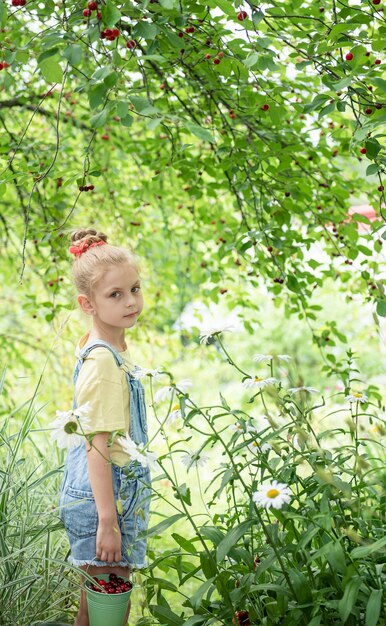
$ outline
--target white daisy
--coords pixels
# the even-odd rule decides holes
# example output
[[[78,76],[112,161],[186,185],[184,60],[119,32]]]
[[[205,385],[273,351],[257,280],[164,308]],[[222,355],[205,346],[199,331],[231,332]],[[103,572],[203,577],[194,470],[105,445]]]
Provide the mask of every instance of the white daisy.
[[[179,402],[172,407],[170,414],[169,414],[165,423],[167,425],[171,424],[175,422],[180,418],[182,418],[181,409]]]
[[[259,430],[263,429],[255,422],[253,423],[257,425],[249,424],[247,424],[246,427],[246,432],[249,433],[255,433],[259,432]]]
[[[284,360],[282,361],[288,362],[292,357],[288,355],[277,355],[277,358],[280,360]]]
[[[192,383],[189,379],[185,379],[174,383],[174,385],[164,386],[157,390],[154,396],[154,401],[159,402],[171,396],[173,392],[178,391],[185,393],[188,387],[192,385]]]
[[[265,452],[273,448],[272,447],[269,443],[266,443],[260,444],[256,441],[253,441],[247,446],[249,450],[255,454],[257,454],[261,452]]]
[[[210,457],[206,454],[198,451],[194,451],[196,452],[186,453],[181,459],[182,463],[186,466],[188,471],[193,465],[195,465],[200,467],[206,464]]]
[[[299,386],[301,387],[297,387],[288,389],[288,392],[291,393],[296,393],[300,391],[305,391],[311,393],[319,393],[319,390],[316,389],[312,387],[304,386]]]
[[[139,453],[137,444],[131,439],[128,433],[126,433],[125,436],[121,436],[116,438],[117,443],[118,443],[123,449],[132,459],[136,459],[136,458]]]
[[[279,381],[275,378],[267,378],[265,379],[258,376],[253,377],[255,378],[248,378],[244,380],[242,384],[247,388],[251,388],[255,387],[259,388],[263,388],[270,385],[274,384]]]
[[[259,490],[253,493],[252,498],[255,503],[260,507],[268,509],[272,507],[273,508],[280,509],[285,504],[290,502],[292,495],[288,486],[275,480],[271,481],[273,482],[261,486]]]
[[[230,425],[229,428],[232,431],[240,433],[244,432],[243,424],[239,422],[238,423]]]
[[[358,402],[363,403],[367,403],[368,401],[368,396],[365,394],[361,392],[354,392],[350,395],[345,397],[345,399],[351,403]]]
[[[158,467],[157,458],[155,454],[145,450],[146,444],[141,443],[139,444],[135,443],[130,437],[128,433],[123,437],[117,437],[117,441],[124,451],[130,456],[131,460],[134,460],[140,463],[143,467],[148,467],[151,469],[157,469]]]
[[[236,330],[236,326],[233,324],[228,324],[224,325],[218,324],[220,325],[211,326],[201,330],[200,335],[200,343],[208,343],[208,340],[215,335],[219,334],[223,332],[232,332]]]
[[[273,355],[271,355],[257,354],[253,356],[252,360],[261,363],[263,363],[271,361],[273,359]]]
[[[133,377],[138,380],[147,376],[151,377],[155,380],[158,380],[162,375],[162,368],[158,367],[160,368],[153,369],[141,368],[136,369],[133,373]]]
[[[70,449],[76,447],[81,444],[84,439],[84,434],[89,428],[91,424],[90,420],[87,415],[91,409],[91,404],[88,402],[85,404],[65,412],[61,411],[56,411],[56,418],[51,424],[54,430],[51,433],[51,439],[57,442],[58,448],[66,448]]]

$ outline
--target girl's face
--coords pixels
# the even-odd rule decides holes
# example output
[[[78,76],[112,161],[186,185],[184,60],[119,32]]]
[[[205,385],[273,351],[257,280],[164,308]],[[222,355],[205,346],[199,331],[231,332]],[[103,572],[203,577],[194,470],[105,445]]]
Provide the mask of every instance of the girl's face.
[[[128,328],[134,326],[143,308],[143,298],[140,286],[140,281],[139,276],[135,268],[128,263],[123,263],[119,265],[109,267],[102,277],[94,286],[93,293],[93,309],[95,312],[94,318],[96,322],[101,322],[105,325],[120,328]]]

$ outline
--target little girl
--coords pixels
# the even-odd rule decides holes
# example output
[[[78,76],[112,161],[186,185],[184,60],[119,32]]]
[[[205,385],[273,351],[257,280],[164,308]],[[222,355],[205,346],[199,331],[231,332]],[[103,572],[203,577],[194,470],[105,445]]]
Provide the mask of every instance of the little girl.
[[[146,567],[146,541],[139,534],[147,528],[151,490],[149,469],[131,460],[128,454],[119,444],[115,435],[128,433],[138,445],[148,442],[144,390],[142,384],[131,372],[131,364],[125,340],[125,331],[134,326],[143,308],[143,302],[137,258],[128,250],[108,244],[106,235],[91,229],[73,232],[69,252],[74,255],[73,276],[78,293],[77,300],[81,308],[92,320],[92,328],[79,342],[75,352],[77,359],[74,375],[74,396],[73,409],[89,402],[87,432],[93,434],[68,452],[59,503],[60,515],[66,529],[71,549],[70,561],[94,576],[99,573],[114,573],[118,576],[128,577],[131,569]],[[85,594],[82,589],[79,610],[74,626],[88,626],[89,622]]]

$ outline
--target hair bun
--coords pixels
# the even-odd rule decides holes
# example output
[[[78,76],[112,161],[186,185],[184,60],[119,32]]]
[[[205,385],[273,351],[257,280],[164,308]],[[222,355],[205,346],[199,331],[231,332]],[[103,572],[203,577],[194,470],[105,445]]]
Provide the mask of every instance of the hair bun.
[[[107,243],[107,235],[94,229],[80,229],[72,232],[71,237],[71,242],[76,243],[85,242],[89,245],[96,242],[102,241]]]

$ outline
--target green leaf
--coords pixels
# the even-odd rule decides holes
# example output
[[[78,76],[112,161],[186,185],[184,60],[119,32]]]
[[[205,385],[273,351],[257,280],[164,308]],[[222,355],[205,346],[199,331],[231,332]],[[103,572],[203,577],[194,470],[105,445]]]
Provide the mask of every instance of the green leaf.
[[[243,522],[238,526],[233,528],[227,533],[218,546],[216,555],[218,563],[221,562],[231,549],[237,542],[241,538],[254,522],[254,520],[250,519]]]
[[[63,71],[58,61],[54,57],[50,57],[44,59],[38,63],[39,68],[45,80],[49,82],[61,83],[63,79]]]
[[[211,540],[214,544],[214,545],[218,546],[223,539],[225,535],[221,532],[219,528],[212,526],[204,526],[202,527],[201,528],[201,532],[202,536],[207,538]]]
[[[91,78],[94,82],[103,80],[110,74],[114,71],[113,67],[111,65],[107,65],[97,69],[94,73]]]
[[[343,597],[339,600],[338,607],[339,613],[341,618],[344,624],[346,622],[354,606],[357,599],[358,594],[361,583],[361,579],[357,577],[348,580],[345,588]]]
[[[128,127],[130,127],[133,123],[133,118],[131,115],[127,115],[123,117],[122,117],[120,122],[123,126]]]
[[[141,37],[147,40],[151,40],[155,39],[156,35],[158,34],[159,30],[154,24],[143,22],[141,21],[136,24],[133,30],[133,37],[136,38]]]
[[[205,129],[200,126],[188,121],[185,121],[184,125],[187,130],[200,139],[204,141],[213,142],[215,142],[215,140],[209,131]]]
[[[90,107],[91,109],[95,109],[103,103],[108,90],[107,86],[103,83],[99,83],[89,90],[90,91],[88,95]]]
[[[351,555],[352,558],[363,558],[379,550],[386,545],[386,536],[373,543],[366,546],[360,546],[352,550]],[[377,313],[382,316],[386,316],[386,300],[379,300],[377,304]],[[378,305],[382,312],[383,313],[378,313]]]
[[[216,576],[217,572],[217,567],[216,562],[211,553],[209,555],[205,552],[200,552],[200,560],[201,568],[204,574],[207,579]]]
[[[172,535],[171,535],[178,545],[180,545],[184,550],[193,554],[196,554],[197,550],[193,543],[187,539],[186,539],[177,533],[172,533]]]
[[[68,61],[72,66],[77,66],[81,60],[83,55],[83,51],[81,46],[77,44],[74,44],[69,46],[63,51],[63,55]]]
[[[379,618],[382,606],[382,601],[383,593],[381,589],[373,589],[370,594],[368,602],[367,602],[365,618],[365,626],[377,626],[379,622]]]
[[[170,10],[176,7],[178,3],[178,0],[159,0],[159,4],[164,8]]]
[[[121,14],[112,0],[106,0],[105,5],[102,5],[101,9],[103,21],[107,28],[112,28],[121,17]]]
[[[5,26],[7,19],[7,7],[5,3],[6,2],[1,2],[0,5],[0,26],[3,27]]]
[[[150,101],[146,98],[138,96],[130,96],[130,100],[134,106],[136,111],[144,115],[155,113],[157,113],[160,111],[156,107],[152,105]]]
[[[386,80],[381,78],[372,78],[371,80],[372,84],[379,88],[381,90],[386,93]]]
[[[366,172],[366,176],[369,176],[375,174],[379,171],[379,166],[376,164],[371,164],[367,167]]]
[[[90,120],[90,125],[94,128],[98,128],[102,126],[106,123],[107,117],[108,112],[106,108],[92,116]]]
[[[199,607],[201,603],[203,596],[210,588],[213,584],[215,577],[212,577],[203,583],[194,593],[190,598],[189,600],[191,605],[193,609],[197,610]]]
[[[321,621],[322,617],[320,614],[319,616],[315,616],[308,624],[307,626],[320,626]]]
[[[264,13],[259,9],[254,9],[252,15],[252,21],[255,26],[256,26],[262,21],[264,17]]]
[[[156,605],[150,605],[149,608],[153,616],[156,617],[161,625],[172,626],[180,626],[184,623],[184,619],[179,616],[173,612],[168,608],[164,606]]]
[[[158,535],[168,528],[177,521],[183,517],[185,517],[185,513],[181,513],[168,517],[150,529],[142,532],[140,536],[144,536],[148,537],[151,536]]]
[[[204,615],[194,615],[190,617],[184,622],[183,626],[196,626],[199,624],[201,624],[206,621],[206,619]]]
[[[246,59],[243,60],[244,65],[249,68],[251,68],[258,62],[259,58],[259,54],[255,52],[251,53]]]
[[[128,103],[124,100],[120,100],[115,104],[117,105],[116,108],[117,115],[121,117],[121,118],[125,117],[128,113]]]

